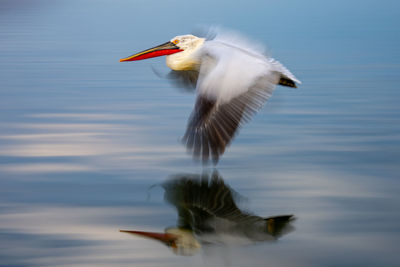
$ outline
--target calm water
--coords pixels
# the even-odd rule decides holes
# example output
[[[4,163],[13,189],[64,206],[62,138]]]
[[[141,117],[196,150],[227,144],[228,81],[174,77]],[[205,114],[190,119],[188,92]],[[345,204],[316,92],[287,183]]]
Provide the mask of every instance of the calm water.
[[[238,1],[235,5],[230,1],[199,1],[191,3],[179,0],[150,3],[146,1],[3,1],[0,7],[0,266],[160,266],[377,266],[398,266],[400,260],[398,244],[400,240],[400,118],[400,47],[400,7],[397,1],[288,1]],[[164,182],[171,176],[181,173],[199,174],[214,171],[194,163],[179,142],[194,102],[194,95],[180,92],[153,74],[151,67],[167,72],[163,58],[133,63],[118,63],[119,58],[164,42],[177,35],[190,33],[197,25],[220,24],[243,32],[267,45],[271,55],[285,64],[303,83],[298,90],[279,88],[261,112],[243,128],[216,168],[228,186],[246,198],[242,208],[261,216],[292,214],[296,215],[295,230],[274,242],[264,242],[238,247],[209,247],[190,257],[178,256],[161,243],[122,233],[118,229],[131,229],[163,232],[166,227],[177,225],[176,209],[163,200],[164,191],[156,186],[148,193],[150,186]]]

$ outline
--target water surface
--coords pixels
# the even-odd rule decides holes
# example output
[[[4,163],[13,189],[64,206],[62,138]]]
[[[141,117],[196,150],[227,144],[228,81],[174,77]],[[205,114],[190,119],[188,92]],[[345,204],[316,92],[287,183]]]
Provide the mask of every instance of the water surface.
[[[399,4],[395,1],[336,1],[331,3],[290,1],[268,2],[263,1],[213,2],[164,1],[156,4],[140,1],[6,1],[0,3],[0,266],[160,266],[283,266],[397,266],[399,261],[400,219],[399,205],[400,137],[400,93]],[[303,83],[297,91],[280,87],[259,114],[241,130],[216,167],[229,186],[246,198],[243,208],[265,217],[282,214],[295,214],[294,231],[275,242],[265,242],[225,249],[216,247],[189,257],[178,256],[160,243],[120,233],[119,228],[163,232],[166,227],[176,225],[177,215],[175,209],[163,200],[163,190],[154,188],[148,196],[149,187],[179,173],[199,174],[213,171],[213,167],[204,167],[192,161],[179,141],[194,103],[194,95],[177,90],[152,72],[151,66],[167,72],[163,58],[124,64],[117,61],[139,50],[163,43],[174,36],[191,32],[197,25],[219,24],[241,31],[267,45],[269,53],[286,65]]]

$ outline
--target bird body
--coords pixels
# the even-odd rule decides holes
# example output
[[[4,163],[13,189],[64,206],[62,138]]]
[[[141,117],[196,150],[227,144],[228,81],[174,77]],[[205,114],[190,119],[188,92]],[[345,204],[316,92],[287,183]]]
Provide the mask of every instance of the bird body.
[[[185,79],[185,82],[196,88],[197,98],[194,110],[189,120],[187,129],[183,141],[196,158],[200,158],[206,163],[211,156],[215,164],[234,137],[239,127],[250,119],[252,115],[258,111],[272,94],[277,83],[285,86],[296,87],[296,83],[300,83],[290,71],[277,61],[264,55],[260,46],[238,35],[230,33],[222,33],[209,40],[191,35],[184,35],[175,37],[163,45],[149,49],[119,61],[127,61],[139,60],[155,56],[166,55],[166,64],[173,70],[176,78]]]

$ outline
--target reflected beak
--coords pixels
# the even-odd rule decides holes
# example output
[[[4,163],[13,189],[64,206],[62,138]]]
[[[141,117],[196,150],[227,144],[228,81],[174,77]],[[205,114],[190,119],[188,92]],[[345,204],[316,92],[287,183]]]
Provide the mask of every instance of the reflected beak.
[[[157,240],[162,242],[167,245],[172,247],[176,246],[175,243],[176,239],[177,241],[178,236],[173,234],[165,233],[148,232],[140,231],[120,230],[120,232],[122,232],[137,235],[139,236]]]
[[[171,42],[167,42],[165,43],[160,45],[143,51],[136,54],[130,56],[126,58],[120,59],[120,62],[141,60],[149,58],[161,56],[168,55],[183,51],[182,49],[181,49],[173,43]]]

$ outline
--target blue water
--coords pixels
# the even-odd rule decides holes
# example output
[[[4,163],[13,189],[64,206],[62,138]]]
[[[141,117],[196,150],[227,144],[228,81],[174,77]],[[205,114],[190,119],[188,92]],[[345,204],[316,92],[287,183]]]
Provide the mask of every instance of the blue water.
[[[400,238],[400,176],[400,71],[400,7],[397,1],[235,1],[160,1],[20,1],[2,0],[0,4],[0,266],[201,266],[398,266],[400,261],[398,245]],[[193,94],[181,92],[154,74],[151,67],[167,72],[163,58],[119,64],[118,59],[165,42],[177,35],[189,33],[197,27],[216,24],[235,29],[267,45],[269,53],[288,67],[304,83],[296,90],[279,87],[266,105],[251,122],[243,127],[216,167],[228,185],[247,199],[244,208],[260,216],[291,214],[296,215],[295,230],[276,241],[229,248],[213,247],[192,257],[178,256],[161,243],[121,233],[119,228],[163,232],[164,228],[176,225],[177,214],[173,207],[164,202],[162,189],[154,188],[149,196],[148,188],[178,173],[200,174],[213,171],[213,167],[204,167],[192,161],[179,141],[184,132],[195,98]]]

